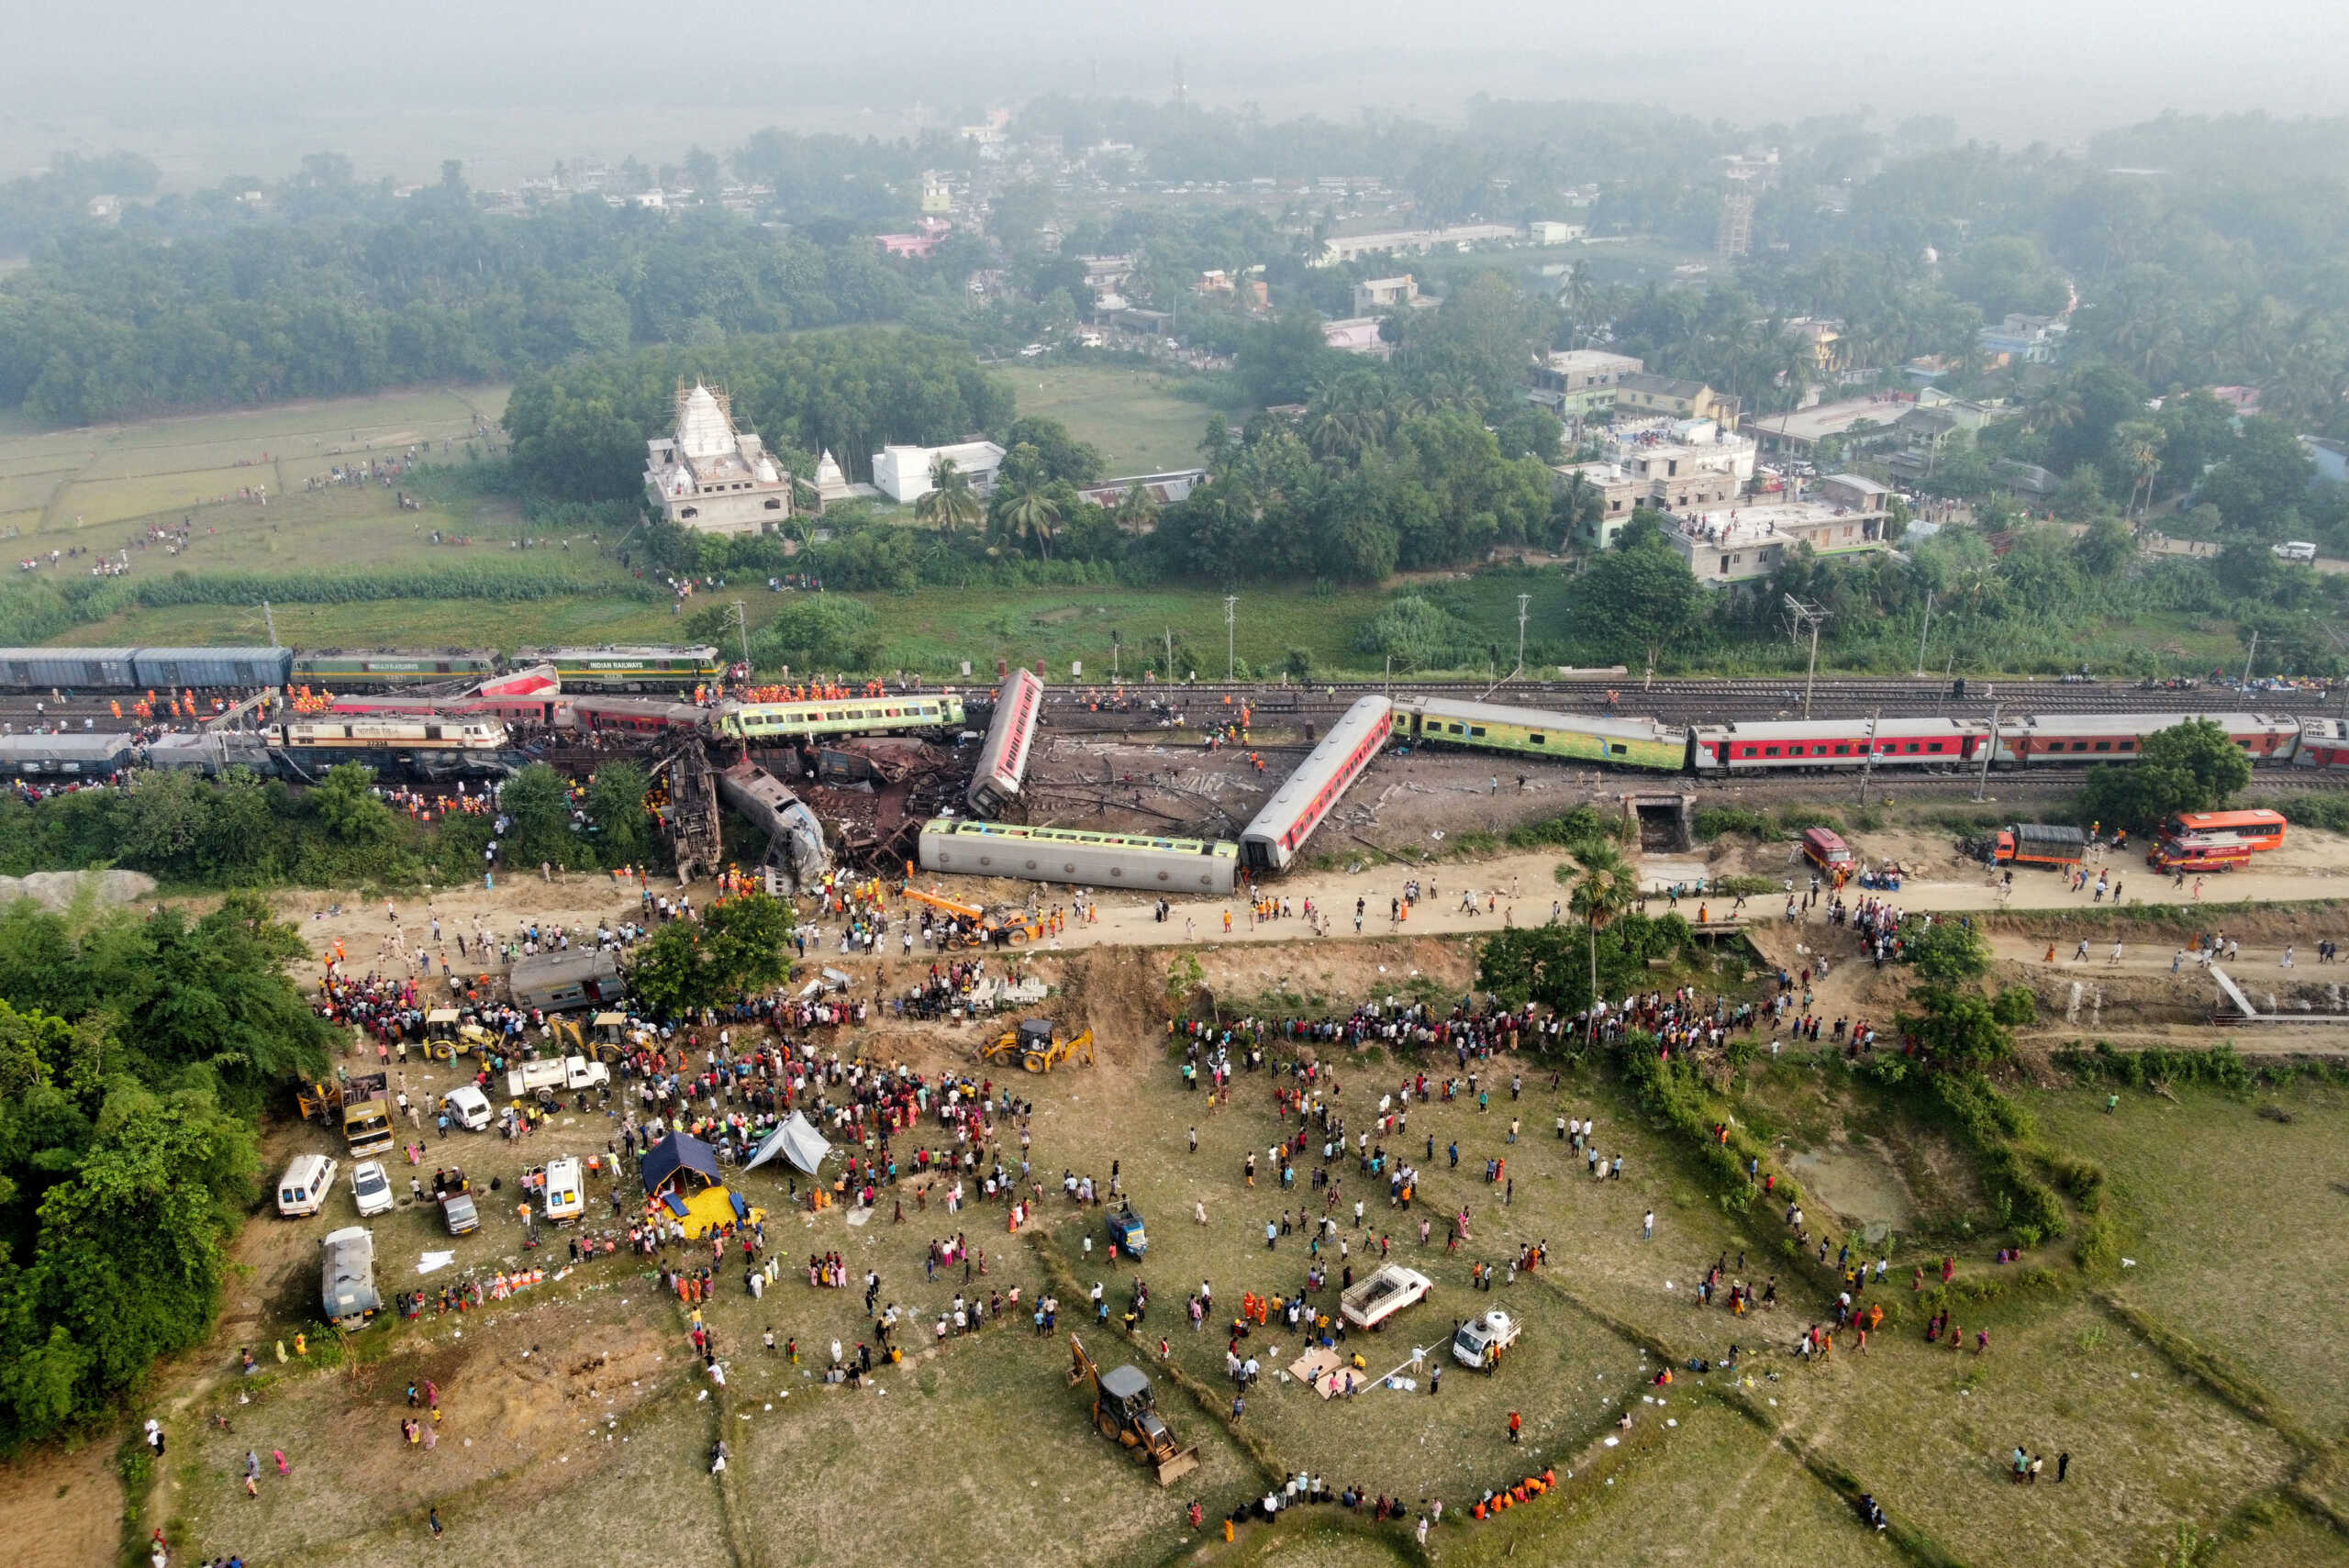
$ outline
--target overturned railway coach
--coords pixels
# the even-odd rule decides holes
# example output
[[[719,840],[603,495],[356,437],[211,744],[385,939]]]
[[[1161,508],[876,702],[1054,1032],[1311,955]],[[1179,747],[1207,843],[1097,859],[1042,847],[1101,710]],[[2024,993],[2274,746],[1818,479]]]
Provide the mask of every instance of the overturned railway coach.
[[[1030,671],[1015,669],[1003,682],[997,695],[994,713],[966,798],[973,811],[983,817],[997,816],[1020,795],[1044,696],[1044,683]]]
[[[990,876],[1142,889],[1157,893],[1228,895],[1236,886],[1239,861],[1237,848],[1229,840],[1207,840],[1024,826],[938,817],[926,822],[919,835],[918,854],[922,869],[943,873]]]

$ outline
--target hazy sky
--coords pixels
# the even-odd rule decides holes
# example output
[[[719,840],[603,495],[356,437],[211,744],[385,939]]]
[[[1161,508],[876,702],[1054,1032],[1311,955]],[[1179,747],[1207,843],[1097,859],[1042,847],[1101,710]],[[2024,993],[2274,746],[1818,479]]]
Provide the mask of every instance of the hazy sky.
[[[133,146],[178,171],[278,172],[303,150],[338,147],[372,171],[425,174],[442,152],[543,166],[540,145],[670,157],[691,139],[720,146],[759,123],[903,133],[918,104],[935,119],[977,101],[1012,102],[1053,86],[1165,95],[1178,54],[1195,101],[1343,116],[1365,106],[1443,118],[1478,90],[1510,97],[1633,99],[1755,123],[1870,104],[1885,125],[1912,112],[1954,113],[1968,133],[2003,141],[2068,140],[2167,108],[2349,114],[2337,62],[2349,54],[2349,0],[2251,0],[2225,9],[2163,0],[1976,0],[1930,6],[1855,0],[1747,0],[1734,6],[1634,7],[1615,0],[1474,0],[1438,6],[1387,0],[868,0],[856,6],[710,0],[678,7],[623,0],[419,0],[389,8],[295,0],[120,0],[99,15],[72,6],[24,6],[12,17],[7,90],[0,93],[0,167],[22,167],[55,147]]]

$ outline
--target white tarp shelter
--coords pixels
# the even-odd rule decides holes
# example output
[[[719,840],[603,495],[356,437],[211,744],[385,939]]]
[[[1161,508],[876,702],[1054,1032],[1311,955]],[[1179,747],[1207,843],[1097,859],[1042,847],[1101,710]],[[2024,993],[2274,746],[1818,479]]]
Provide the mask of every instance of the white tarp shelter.
[[[754,1169],[779,1153],[802,1173],[816,1174],[821,1161],[830,1150],[830,1145],[798,1111],[795,1111],[767,1137],[745,1163],[744,1170]]]

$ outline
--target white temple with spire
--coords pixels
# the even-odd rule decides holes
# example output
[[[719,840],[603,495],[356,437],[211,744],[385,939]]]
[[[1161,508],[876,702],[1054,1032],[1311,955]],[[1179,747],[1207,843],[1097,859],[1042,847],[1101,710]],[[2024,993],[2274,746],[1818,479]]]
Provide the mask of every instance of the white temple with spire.
[[[791,517],[791,480],[765,451],[758,435],[735,429],[728,394],[696,382],[689,389],[680,383],[677,394],[674,436],[649,441],[646,484],[670,521],[685,528],[726,534],[756,533]]]

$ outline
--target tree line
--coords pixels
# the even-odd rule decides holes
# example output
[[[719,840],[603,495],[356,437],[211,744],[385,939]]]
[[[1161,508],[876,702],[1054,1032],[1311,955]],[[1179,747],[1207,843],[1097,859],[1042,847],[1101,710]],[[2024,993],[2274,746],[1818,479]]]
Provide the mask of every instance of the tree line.
[[[716,344],[736,335],[905,317],[921,297],[957,298],[971,257],[949,252],[927,261],[883,258],[869,239],[776,233],[718,210],[674,216],[590,200],[568,201],[529,218],[492,217],[474,207],[460,183],[412,195],[388,215],[325,216],[300,224],[247,225],[162,243],[132,231],[85,228],[42,242],[27,267],[0,282],[0,401],[46,423],[79,423],[186,406],[350,395],[417,381],[484,381],[651,343]]]
[[[495,837],[503,863],[534,867],[542,862],[576,871],[645,864],[662,852],[644,806],[651,781],[636,762],[616,759],[600,766],[589,783],[577,786],[544,764],[531,764],[504,784],[497,805],[509,825],[498,837],[495,815],[451,813],[426,826],[385,802],[372,770],[354,762],[337,765],[314,787],[299,790],[239,767],[216,782],[182,770],[140,770],[122,788],[73,791],[30,802],[13,793],[0,802],[0,874],[111,867],[144,872],[174,887],[221,890],[291,885],[338,886],[464,883],[483,874],[484,851]]]
[[[211,1328],[227,1271],[226,1245],[254,1200],[262,1174],[252,1121],[265,1099],[289,1080],[324,1072],[332,1038],[287,974],[305,950],[299,934],[251,895],[235,895],[198,919],[172,909],[70,919],[22,899],[0,911],[0,1449],[11,1449],[103,1418],[137,1388],[154,1359],[195,1346]]]

